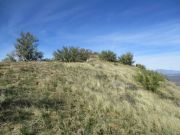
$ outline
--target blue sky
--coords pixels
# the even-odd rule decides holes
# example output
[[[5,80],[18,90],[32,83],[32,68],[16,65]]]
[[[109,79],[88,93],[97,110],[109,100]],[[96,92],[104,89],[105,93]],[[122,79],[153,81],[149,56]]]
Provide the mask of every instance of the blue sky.
[[[14,44],[21,31],[27,32],[28,31],[37,36],[39,40],[39,50],[43,51],[45,57],[50,58],[52,57],[52,53],[63,46],[74,46],[87,48],[94,51],[109,50],[115,51],[119,55],[128,51],[134,52],[136,62],[144,64],[149,68],[154,69],[169,69],[180,70],[180,0],[50,0],[0,0],[0,59],[4,58],[8,52],[11,52],[14,48]]]

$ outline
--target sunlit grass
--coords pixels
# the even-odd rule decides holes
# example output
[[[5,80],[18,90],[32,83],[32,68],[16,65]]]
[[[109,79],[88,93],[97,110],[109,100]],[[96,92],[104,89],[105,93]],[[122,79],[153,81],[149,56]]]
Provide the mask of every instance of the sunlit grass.
[[[77,134],[86,135],[127,134],[168,134],[176,134],[180,133],[180,89],[170,82],[165,81],[156,92],[146,90],[135,81],[134,77],[137,73],[138,69],[130,66],[126,66],[116,63],[112,63],[97,61],[91,61],[93,62],[81,63],[40,62],[29,62],[7,63],[0,63],[0,134],[54,134],[75,135]]]

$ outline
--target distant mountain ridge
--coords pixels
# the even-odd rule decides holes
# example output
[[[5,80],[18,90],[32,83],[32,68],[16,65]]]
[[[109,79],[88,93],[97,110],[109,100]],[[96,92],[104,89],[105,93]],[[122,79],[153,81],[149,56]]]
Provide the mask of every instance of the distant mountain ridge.
[[[157,69],[159,70],[155,70],[158,72],[165,75],[180,75],[180,71],[176,70],[169,70],[161,69]]]
[[[173,70],[169,70],[159,69],[160,70],[155,70],[158,72],[166,76],[168,80],[173,81],[171,82],[177,83],[175,84],[180,86],[180,71]]]

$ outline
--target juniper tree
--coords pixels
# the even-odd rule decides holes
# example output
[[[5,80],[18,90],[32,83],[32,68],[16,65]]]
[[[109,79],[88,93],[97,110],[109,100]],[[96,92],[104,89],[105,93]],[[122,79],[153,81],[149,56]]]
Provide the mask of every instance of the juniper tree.
[[[43,57],[43,53],[39,51],[38,50],[37,48],[38,44],[38,40],[35,36],[28,32],[26,33],[22,32],[19,39],[18,37],[16,40],[15,48],[16,50],[16,54],[20,61],[26,61],[41,60]]]

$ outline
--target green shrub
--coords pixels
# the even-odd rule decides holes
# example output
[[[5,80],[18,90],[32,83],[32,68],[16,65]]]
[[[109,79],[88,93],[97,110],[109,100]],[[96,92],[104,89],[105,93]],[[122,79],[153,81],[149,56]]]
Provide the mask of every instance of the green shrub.
[[[7,62],[16,62],[16,59],[14,54],[12,53],[8,54],[6,56],[2,61]]]
[[[126,65],[132,65],[134,63],[133,58],[133,54],[129,52],[125,54],[124,54],[119,57],[119,62]]]
[[[145,70],[146,68],[144,65],[140,64],[136,64],[136,67],[141,69]]]
[[[156,72],[147,70],[144,70],[135,77],[136,81],[138,81],[145,89],[150,90],[154,92],[159,88],[160,84],[161,81],[162,83],[165,79],[164,76]]]
[[[54,59],[57,60],[64,62],[81,62],[85,61],[90,57],[91,51],[86,49],[73,47],[64,47],[60,50],[55,51],[53,55],[54,55]]]
[[[99,58],[102,60],[113,62],[116,62],[117,60],[116,54],[113,52],[109,50],[107,51],[103,51],[99,54]]]

